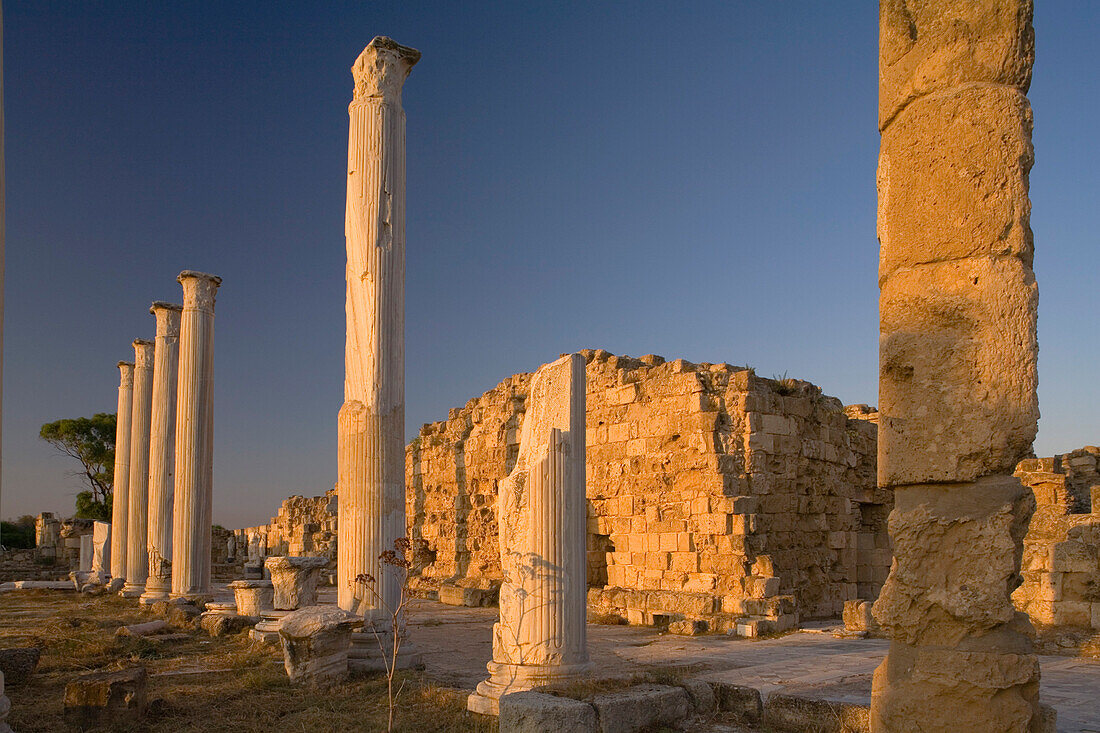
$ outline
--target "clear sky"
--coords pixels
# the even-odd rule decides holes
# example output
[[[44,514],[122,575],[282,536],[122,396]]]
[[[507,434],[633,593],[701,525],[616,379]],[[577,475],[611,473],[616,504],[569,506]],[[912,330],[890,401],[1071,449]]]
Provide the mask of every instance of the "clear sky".
[[[511,375],[584,347],[754,366],[760,374],[807,378],[847,402],[877,402],[876,190],[877,8],[874,2],[363,2],[93,2],[5,0],[4,47],[8,200],[4,414],[3,517],[49,510],[69,516],[79,482],[66,473],[75,467],[36,437],[42,422],[116,409],[119,359],[132,359],[131,340],[153,335],[150,301],[181,299],[176,273],[194,268],[223,276],[216,317],[215,521],[230,527],[265,523],[285,496],[325,492],[336,477],[336,415],[342,401],[345,257],[343,227],[350,65],[374,35],[387,35],[424,53],[404,88],[408,140],[407,427],[409,434]],[[1040,456],[1100,442],[1098,303],[1100,208],[1100,65],[1095,40],[1100,4],[1089,0],[1036,0],[1037,59],[1032,87],[1037,161],[1031,179],[1040,303]]]

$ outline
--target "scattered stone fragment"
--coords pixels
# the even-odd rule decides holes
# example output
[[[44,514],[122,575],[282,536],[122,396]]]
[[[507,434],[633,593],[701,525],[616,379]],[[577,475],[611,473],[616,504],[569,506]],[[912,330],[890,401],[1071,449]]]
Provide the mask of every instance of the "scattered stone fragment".
[[[169,630],[169,625],[165,620],[159,620],[119,627],[116,632],[116,636],[143,637],[161,633]]]
[[[111,725],[133,724],[140,720],[145,710],[146,700],[147,673],[144,667],[134,667],[125,670],[106,672],[96,672],[81,675],[66,685],[64,697],[64,717],[69,724],[82,729],[96,728]]]
[[[184,629],[195,629],[203,612],[197,606],[186,603],[169,605],[166,617],[168,624],[175,628]]]
[[[0,668],[5,684],[12,686],[24,684],[34,672],[40,659],[41,650],[35,647],[22,647],[0,649]]]
[[[499,701],[499,724],[501,733],[543,733],[550,731],[557,733],[594,733],[598,730],[596,712],[592,705],[585,702],[534,691],[522,691],[502,696]]]
[[[299,557],[278,556],[266,558],[265,566],[270,574],[274,590],[273,604],[276,610],[292,610],[317,605],[317,587],[320,576],[320,571],[328,562],[326,558],[318,557]]]
[[[211,636],[222,636],[235,634],[252,627],[257,620],[252,617],[235,615],[229,616],[218,614],[203,614],[200,623],[201,628]]]
[[[346,679],[348,672],[348,656],[351,630],[362,624],[362,619],[357,618],[338,608],[313,606],[294,611],[282,619],[279,629],[284,655],[284,666],[292,682],[321,686],[333,684]]]
[[[248,616],[258,619],[264,611],[273,609],[273,597],[274,591],[272,581],[260,579],[235,581],[229,584],[229,588],[233,590],[235,599],[237,613],[242,616]]]

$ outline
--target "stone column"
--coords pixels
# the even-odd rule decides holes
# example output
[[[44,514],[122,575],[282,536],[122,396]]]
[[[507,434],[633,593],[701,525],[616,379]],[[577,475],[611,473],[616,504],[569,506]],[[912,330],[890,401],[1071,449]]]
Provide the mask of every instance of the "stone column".
[[[879,484],[895,490],[895,507],[888,521],[895,559],[873,613],[892,639],[889,654],[874,675],[871,726],[874,731],[950,730],[1023,731],[1043,729],[1038,701],[1039,665],[1028,636],[1028,618],[1015,610],[1009,593],[1018,586],[1023,537],[1035,504],[1033,496],[1012,474],[1018,461],[1030,454],[1038,422],[1036,313],[1037,289],[1032,269],[1033,242],[1029,222],[1028,174],[1033,162],[1031,110],[1026,96],[1034,55],[1031,0],[918,3],[884,0],[880,4],[879,213],[880,359]]]
[[[156,330],[152,395],[152,410],[150,434],[149,471],[149,500],[147,546],[149,575],[140,602],[144,605],[167,599],[171,591],[171,578],[174,439],[179,353],[179,337],[182,306],[158,301],[153,303],[150,312],[156,317]]]
[[[133,343],[135,351],[135,361],[131,425],[126,560],[126,583],[120,594],[125,597],[139,597],[143,591],[148,572],[148,559],[146,546],[148,507],[148,474],[152,379],[154,352],[154,342],[138,338]]]
[[[215,296],[222,279],[216,276],[192,271],[183,271],[178,278],[183,287],[184,297],[180,332],[174,463],[175,474],[174,481],[172,555],[172,597],[198,598],[210,595],[212,506],[213,410],[213,352]]]
[[[588,673],[591,669],[586,642],[586,620],[585,359],[575,353],[540,368],[532,379],[521,436],[520,449],[513,472],[498,484],[498,520],[503,580],[500,592],[500,619],[493,629],[493,660],[487,665],[490,675],[467,700],[470,711],[496,715],[500,696]]]
[[[131,419],[133,400],[133,381],[134,363],[118,362],[121,378],[118,395],[115,453],[113,476],[112,520],[111,541],[111,563],[112,589],[116,591],[122,589],[119,583],[125,581],[127,561],[127,528],[129,515],[128,492],[129,494]]]
[[[404,286],[405,264],[405,117],[401,102],[402,85],[421,53],[382,37],[375,37],[353,64],[354,94],[349,109],[350,121],[345,231],[347,248],[346,297],[345,401],[339,416],[338,439],[339,447],[338,603],[342,609],[360,615],[385,636],[390,615],[384,605],[397,602],[401,574],[377,560],[382,552],[393,549],[395,540],[405,535],[404,486]],[[379,653],[372,631],[355,636],[352,666],[364,667],[361,656]],[[355,579],[362,574],[373,576],[381,602]]]

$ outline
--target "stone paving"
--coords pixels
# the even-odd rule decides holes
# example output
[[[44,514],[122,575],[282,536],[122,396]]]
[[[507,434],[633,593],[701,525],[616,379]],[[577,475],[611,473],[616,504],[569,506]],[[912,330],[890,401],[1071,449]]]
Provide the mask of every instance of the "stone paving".
[[[599,677],[629,676],[655,666],[686,667],[699,678],[755,687],[764,695],[781,689],[785,693],[866,705],[870,703],[871,675],[886,653],[888,644],[885,640],[834,638],[831,626],[823,625],[779,638],[755,641],[716,635],[686,637],[663,634],[649,627],[588,625],[591,656]],[[453,607],[426,601],[415,601],[409,617],[413,639],[424,658],[427,672],[441,684],[471,690],[487,676],[485,665],[491,658],[491,630],[498,609]],[[1058,731],[1066,733],[1100,733],[1100,660],[1051,656],[1040,656],[1042,700],[1058,710]]]

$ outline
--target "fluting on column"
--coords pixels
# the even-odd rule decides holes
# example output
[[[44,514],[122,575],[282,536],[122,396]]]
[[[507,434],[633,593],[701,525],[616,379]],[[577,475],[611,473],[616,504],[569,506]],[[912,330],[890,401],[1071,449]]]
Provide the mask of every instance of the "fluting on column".
[[[540,368],[532,379],[515,468],[498,486],[498,520],[503,578],[500,594],[500,621],[494,626],[493,659],[488,665],[490,676],[467,701],[470,711],[496,715],[501,695],[585,674],[590,670],[586,636],[586,619],[585,360],[580,354],[572,354]]]
[[[180,329],[174,462],[175,475],[174,480],[172,553],[172,597],[199,598],[210,594],[212,507],[213,423],[213,352],[215,296],[222,278],[204,273],[185,271],[177,277],[183,288],[184,298]]]
[[[1023,536],[1035,505],[1033,495],[1012,475],[1015,465],[1030,453],[1038,422],[1036,313],[1037,289],[1032,269],[1033,242],[1029,222],[1028,173],[1033,161],[1031,108],[1026,97],[1034,55],[1031,0],[925,3],[884,0],[880,3],[880,160],[879,164],[880,316],[879,484],[894,489],[895,505],[888,521],[895,559],[873,613],[892,640],[888,656],[873,675],[871,729],[879,733],[924,730],[1039,731],[1039,662],[1033,650],[1027,616],[1015,611],[1010,594],[1019,583]]]
[[[111,560],[112,591],[120,590],[126,578],[127,554],[127,528],[129,517],[129,476],[134,364],[120,361],[118,365],[121,379],[118,391],[118,403],[116,421],[116,434],[112,497]]]
[[[148,488],[149,500],[147,546],[149,572],[141,602],[144,606],[168,598],[171,591],[172,519],[174,487],[173,467],[174,463],[174,439],[179,353],[179,336],[182,306],[158,301],[153,303],[150,311],[156,318],[156,330],[152,392]]]
[[[401,87],[421,53],[379,36],[366,47],[353,66],[354,90],[350,111],[345,232],[347,253],[346,291],[345,401],[339,416],[339,478],[338,599],[341,608],[368,619],[365,631],[354,634],[350,665],[360,670],[383,667],[375,632],[390,638],[389,611],[398,602],[400,579],[395,568],[381,564],[377,558],[405,534],[404,477],[404,284],[405,256],[405,118],[401,103]],[[407,645],[398,666],[415,662]],[[363,575],[372,578],[369,588],[362,580]]]
[[[131,425],[129,485],[128,507],[126,583],[120,593],[125,597],[139,597],[143,591],[148,572],[148,559],[146,547],[148,508],[148,478],[149,442],[154,342],[138,338],[133,343],[135,355],[133,398]]]

